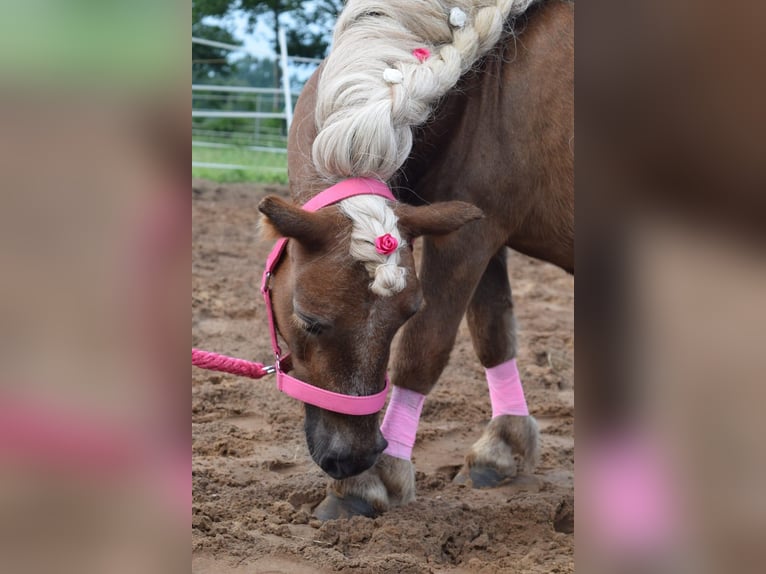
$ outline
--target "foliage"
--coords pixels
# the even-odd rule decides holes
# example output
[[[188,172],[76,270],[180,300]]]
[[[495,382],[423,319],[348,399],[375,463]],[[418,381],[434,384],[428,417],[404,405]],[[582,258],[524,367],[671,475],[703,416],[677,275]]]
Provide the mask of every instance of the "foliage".
[[[276,53],[279,51],[276,32],[280,23],[285,27],[288,44],[288,53],[295,55],[316,58],[325,57],[329,44],[330,34],[335,20],[343,5],[343,0],[193,0],[193,25],[200,22],[207,16],[212,16],[225,21],[236,13],[246,14],[251,30],[259,19],[264,17],[274,32],[273,41]]]
[[[323,58],[327,54],[332,31],[337,17],[343,6],[343,0],[322,0],[324,1],[303,2],[303,7],[290,14],[296,25],[286,28],[288,52],[293,55],[316,58]]]
[[[192,83],[209,83],[216,78],[226,78],[231,76],[234,70],[228,57],[229,51],[225,49],[192,43]],[[192,32],[193,36],[224,43],[235,43],[235,40],[229,31],[218,26],[208,25],[201,22],[192,23]]]

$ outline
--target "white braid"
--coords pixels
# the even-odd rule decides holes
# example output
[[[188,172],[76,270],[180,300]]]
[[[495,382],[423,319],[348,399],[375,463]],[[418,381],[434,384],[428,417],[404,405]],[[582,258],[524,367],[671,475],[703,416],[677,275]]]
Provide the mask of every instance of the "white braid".
[[[312,159],[320,175],[332,183],[350,177],[371,177],[386,181],[392,177],[408,157],[412,144],[412,128],[426,121],[435,102],[456,84],[461,75],[499,41],[506,18],[523,13],[534,0],[348,0],[336,24],[333,49],[327,60],[319,82],[316,106],[317,135],[313,144]],[[451,11],[454,23],[454,8],[464,11],[466,17],[463,26],[450,25]],[[412,53],[415,48],[428,48],[432,56],[421,63]]]
[[[404,289],[407,281],[407,273],[405,268],[399,266],[400,259],[399,252],[406,244],[402,238],[397,226],[398,219],[383,197],[365,195],[344,199],[339,205],[342,212],[352,220],[353,226],[351,236],[350,254],[355,259],[362,262],[373,280],[369,288],[376,294],[382,296],[390,296]],[[399,248],[389,255],[379,254],[375,247],[375,239],[385,234],[389,234],[398,240]]]

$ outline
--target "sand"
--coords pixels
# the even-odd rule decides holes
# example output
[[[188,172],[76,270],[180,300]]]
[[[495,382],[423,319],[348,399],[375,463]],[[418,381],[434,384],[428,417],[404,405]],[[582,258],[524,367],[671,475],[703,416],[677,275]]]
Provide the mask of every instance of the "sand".
[[[483,372],[473,352],[467,328],[463,322],[449,364],[424,407],[413,458],[416,467],[417,501],[376,517],[318,522],[311,512],[324,496],[326,477],[310,458],[304,439],[302,404],[276,391],[272,377],[257,381],[192,369],[193,450],[193,483],[192,564],[194,573],[441,573],[561,573],[574,571],[574,501],[573,278],[556,267],[511,252],[509,266],[519,327],[519,366],[531,412],[541,424],[542,457],[537,471],[496,489],[478,490],[452,483],[466,453],[492,415]],[[193,181],[192,345],[264,363],[271,357],[265,310],[257,288],[270,243],[259,238],[257,202],[268,192],[287,196],[287,187]]]

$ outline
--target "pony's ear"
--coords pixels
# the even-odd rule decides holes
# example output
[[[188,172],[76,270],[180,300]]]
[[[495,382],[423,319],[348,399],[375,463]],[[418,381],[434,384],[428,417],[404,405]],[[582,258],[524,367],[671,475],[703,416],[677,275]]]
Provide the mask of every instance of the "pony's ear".
[[[455,231],[467,223],[483,217],[483,212],[474,205],[460,201],[450,201],[421,206],[413,206],[405,204],[399,204],[395,209],[400,229],[413,238],[423,235],[442,235]]]
[[[285,237],[296,239],[308,247],[317,247],[323,244],[327,237],[328,231],[328,225],[325,218],[316,213],[309,212],[276,196],[266,196],[259,204],[258,209],[264,216],[261,220],[261,224],[264,234],[272,238]]]

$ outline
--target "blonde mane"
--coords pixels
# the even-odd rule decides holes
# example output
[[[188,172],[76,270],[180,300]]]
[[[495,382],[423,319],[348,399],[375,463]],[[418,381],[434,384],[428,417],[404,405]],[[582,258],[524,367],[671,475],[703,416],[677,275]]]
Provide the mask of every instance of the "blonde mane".
[[[522,14],[534,0],[348,0],[336,24],[333,49],[325,62],[318,86],[315,114],[318,133],[313,144],[312,159],[317,172],[331,184],[349,177],[373,177],[387,182],[408,158],[412,145],[412,128],[427,121],[435,102],[452,88],[464,72],[498,42],[508,16]],[[420,48],[428,49],[430,57],[421,62],[413,51]]]
[[[507,17],[523,13],[534,0],[348,0],[336,24],[333,49],[325,62],[318,86],[315,115],[318,132],[312,147],[312,161],[319,175],[331,184],[347,178],[366,177],[387,181],[397,172],[410,154],[413,139],[412,128],[425,122],[431,113],[433,105],[455,85],[462,74],[498,42]],[[406,284],[406,270],[399,266],[399,252],[386,256],[375,252],[374,241],[377,236],[390,232],[403,245],[394,213],[382,198],[366,197],[343,200],[339,206],[353,221],[351,256],[364,263],[373,280],[370,289],[383,297],[402,291]]]

